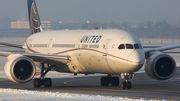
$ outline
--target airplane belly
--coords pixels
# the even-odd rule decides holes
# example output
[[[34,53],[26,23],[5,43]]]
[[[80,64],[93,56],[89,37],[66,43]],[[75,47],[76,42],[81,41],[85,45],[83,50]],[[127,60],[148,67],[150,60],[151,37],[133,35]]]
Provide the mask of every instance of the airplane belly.
[[[87,52],[85,52],[78,55],[79,64],[80,63],[86,70],[86,72],[93,73],[111,73],[109,74],[113,73],[108,66],[107,62],[104,58],[102,54],[98,53],[100,54],[92,54],[92,51],[91,54]]]
[[[115,74],[119,74],[124,73],[128,71],[129,71],[127,61],[117,59],[117,58],[112,57],[108,57],[108,63],[110,68]]]

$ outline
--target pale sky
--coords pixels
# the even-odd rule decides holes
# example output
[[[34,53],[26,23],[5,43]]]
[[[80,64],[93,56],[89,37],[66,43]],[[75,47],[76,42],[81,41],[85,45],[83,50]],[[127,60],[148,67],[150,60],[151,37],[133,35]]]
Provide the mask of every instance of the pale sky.
[[[37,5],[41,20],[60,21],[101,21],[105,22],[110,21],[146,21],[150,20],[155,21],[159,21],[165,20],[169,22],[170,23],[177,23],[180,19],[180,0],[36,0]],[[25,0],[0,0],[0,18],[3,17],[14,17],[21,18],[25,17],[27,21],[27,1]]]

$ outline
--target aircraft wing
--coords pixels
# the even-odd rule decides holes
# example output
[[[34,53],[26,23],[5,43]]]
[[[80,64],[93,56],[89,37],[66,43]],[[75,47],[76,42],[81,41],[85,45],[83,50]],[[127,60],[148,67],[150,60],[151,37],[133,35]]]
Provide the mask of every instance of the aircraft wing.
[[[150,45],[143,45],[143,48],[155,48],[160,47],[162,46]]]
[[[176,48],[180,48],[180,44],[176,44],[174,45],[164,46],[150,49],[146,49],[145,52],[145,54],[155,51],[161,51],[170,50]]]
[[[180,52],[162,52],[170,55],[177,55],[175,56],[180,55]]]
[[[12,44],[8,43],[0,42],[0,45],[4,45],[14,47],[23,49],[23,46],[21,45]]]
[[[43,62],[41,61],[48,63],[49,63],[53,64],[51,63],[56,64],[66,64],[70,62],[71,61],[69,56],[57,55],[42,54],[30,53],[19,53],[5,52],[0,52],[0,56],[4,56],[7,57],[12,54],[20,54],[28,57],[32,59],[33,59],[33,61],[39,62]]]
[[[6,57],[12,54],[20,54],[28,57],[32,59],[33,59],[33,61],[39,62],[43,62],[41,61],[52,64],[62,65],[66,64],[70,62],[70,58],[69,56],[57,55],[42,54],[30,53],[24,53],[26,52],[21,53],[17,52],[19,53],[11,52],[0,52],[0,56],[4,56]],[[21,45],[12,44],[8,43],[0,42],[0,45],[4,45],[12,47],[20,48],[23,49],[23,46]]]

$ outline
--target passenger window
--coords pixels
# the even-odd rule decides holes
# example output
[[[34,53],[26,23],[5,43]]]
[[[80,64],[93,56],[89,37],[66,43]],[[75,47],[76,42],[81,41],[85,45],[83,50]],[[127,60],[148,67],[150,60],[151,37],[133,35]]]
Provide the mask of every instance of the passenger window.
[[[139,44],[134,44],[135,49],[140,49],[140,48]]]
[[[125,45],[124,44],[120,44],[118,48],[119,49],[125,49]]]
[[[133,45],[131,44],[126,44],[126,49],[133,49]]]

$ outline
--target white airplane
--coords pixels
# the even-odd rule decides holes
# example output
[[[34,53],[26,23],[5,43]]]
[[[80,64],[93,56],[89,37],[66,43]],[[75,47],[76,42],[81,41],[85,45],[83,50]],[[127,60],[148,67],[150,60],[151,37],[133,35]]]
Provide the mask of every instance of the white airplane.
[[[19,83],[25,83],[33,79],[36,71],[36,67],[41,68],[40,77],[33,80],[34,87],[41,87],[42,84],[46,87],[52,87],[52,82],[50,78],[45,78],[45,76],[49,71],[53,70],[53,71],[70,73],[79,74],[92,74],[97,73],[108,74],[108,76],[101,78],[100,82],[101,86],[107,86],[110,84],[113,86],[119,86],[119,78],[112,75],[121,75],[121,79],[125,79],[121,84],[122,89],[131,89],[132,85],[130,81],[131,78],[134,78],[134,73],[141,69],[145,63],[145,70],[148,75],[153,78],[159,80],[166,80],[170,78],[175,74],[176,68],[176,63],[172,57],[162,52],[162,51],[180,47],[180,44],[144,50],[140,41],[135,35],[129,32],[121,30],[69,30],[47,31],[43,31],[40,21],[36,5],[35,0],[27,0],[28,6],[29,15],[29,19],[31,34],[25,41],[23,46],[1,42],[0,44],[15,47],[24,49],[26,51],[24,53],[4,52],[0,52],[0,56],[5,56],[8,60],[4,68],[4,71],[8,79],[14,82]]]

